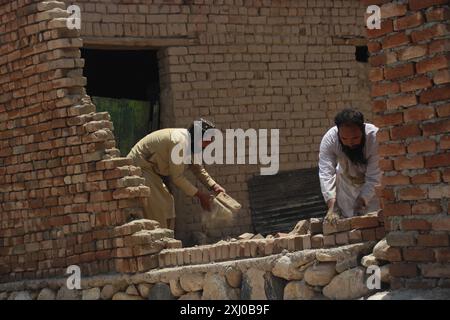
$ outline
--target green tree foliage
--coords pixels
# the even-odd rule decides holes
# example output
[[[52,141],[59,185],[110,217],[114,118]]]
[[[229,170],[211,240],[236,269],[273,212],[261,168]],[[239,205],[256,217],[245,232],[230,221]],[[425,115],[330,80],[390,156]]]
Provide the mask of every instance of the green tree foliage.
[[[142,138],[150,132],[151,124],[151,107],[149,102],[143,101],[124,99],[119,99],[103,97],[91,97],[94,103],[98,112],[108,111],[114,125],[114,133],[118,149],[120,150],[122,156],[126,156],[134,145]]]

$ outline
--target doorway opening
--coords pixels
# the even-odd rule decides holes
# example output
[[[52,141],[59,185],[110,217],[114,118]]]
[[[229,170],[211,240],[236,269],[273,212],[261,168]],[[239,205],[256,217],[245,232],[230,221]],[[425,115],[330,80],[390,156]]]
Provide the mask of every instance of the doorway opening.
[[[80,53],[85,60],[84,75],[87,79],[87,93],[92,99],[98,112],[108,111],[111,116],[114,126],[114,132],[118,148],[122,156],[126,156],[136,142],[151,132],[160,129],[160,86],[157,51],[153,50],[108,50],[83,48]]]

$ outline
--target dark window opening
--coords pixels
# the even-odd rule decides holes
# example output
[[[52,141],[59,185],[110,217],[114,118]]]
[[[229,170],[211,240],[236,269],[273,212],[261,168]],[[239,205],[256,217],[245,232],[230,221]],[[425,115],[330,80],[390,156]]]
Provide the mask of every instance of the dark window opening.
[[[92,98],[98,112],[108,111],[111,116],[114,126],[114,132],[117,144],[122,156],[126,156],[136,142],[149,133],[159,129],[159,111],[160,90],[157,52],[152,50],[114,50],[82,49],[81,54],[85,60],[84,75],[87,79],[87,94]]]
[[[367,46],[356,46],[355,55],[356,61],[361,62],[368,62],[369,55],[368,48]]]
[[[114,98],[122,98],[147,101],[159,98],[159,75],[156,51],[144,50],[111,50],[81,49],[82,56],[85,60],[84,75],[88,78],[87,89],[87,93],[92,96],[98,96]]]

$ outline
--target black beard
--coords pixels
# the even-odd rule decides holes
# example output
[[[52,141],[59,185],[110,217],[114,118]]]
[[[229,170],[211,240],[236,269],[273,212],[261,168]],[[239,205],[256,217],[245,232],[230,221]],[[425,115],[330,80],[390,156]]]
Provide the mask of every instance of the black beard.
[[[358,165],[367,165],[367,160],[364,155],[365,137],[363,134],[362,141],[356,148],[351,148],[343,144],[340,138],[339,137],[339,142],[343,152],[350,160],[353,164]]]

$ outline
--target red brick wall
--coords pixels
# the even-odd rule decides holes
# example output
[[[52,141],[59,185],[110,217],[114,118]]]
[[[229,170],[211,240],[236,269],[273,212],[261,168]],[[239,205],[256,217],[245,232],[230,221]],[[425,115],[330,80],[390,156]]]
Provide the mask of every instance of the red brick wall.
[[[46,5],[37,1],[2,1],[0,8],[0,248],[0,281],[10,281],[31,278],[64,276],[67,266],[73,264],[80,265],[83,275],[116,270],[115,259],[117,253],[113,247],[114,227],[125,223],[131,216],[138,217],[142,215],[141,201],[150,190],[141,183],[140,168],[132,167],[128,159],[110,159],[117,155],[109,114],[95,112],[95,107],[84,94],[86,79],[82,77],[83,62],[80,58],[81,41],[77,31],[67,29],[64,18],[69,15],[59,4],[51,3]]]
[[[381,128],[379,135],[382,168],[384,173],[382,194],[386,227],[390,232],[386,239],[390,245],[401,249],[403,261],[393,264],[390,270],[395,279],[393,287],[423,288],[449,285],[450,269],[450,251],[449,246],[450,214],[450,132],[450,35],[448,21],[450,14],[448,0],[411,0],[407,1],[363,1],[367,4],[379,4],[382,10],[381,30],[368,30],[371,71],[374,123]]]

